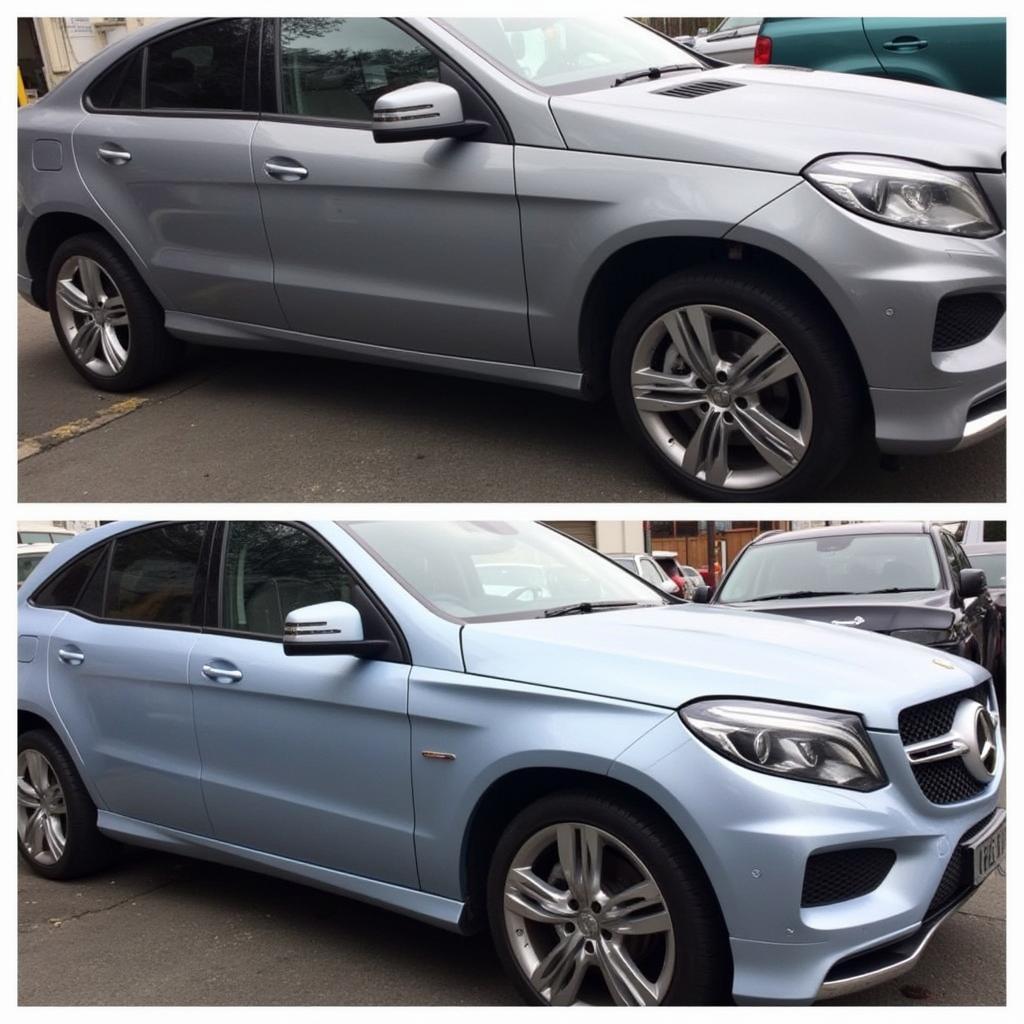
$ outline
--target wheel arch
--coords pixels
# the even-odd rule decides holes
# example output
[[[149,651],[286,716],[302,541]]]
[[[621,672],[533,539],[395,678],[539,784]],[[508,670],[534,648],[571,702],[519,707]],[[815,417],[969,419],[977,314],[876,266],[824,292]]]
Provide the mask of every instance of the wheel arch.
[[[578,321],[579,360],[584,379],[583,392],[586,397],[599,398],[608,391],[608,363],[615,332],[622,317],[634,300],[659,280],[689,268],[705,270],[740,265],[776,279],[802,294],[817,311],[829,320],[860,371],[865,408],[870,408],[868,386],[856,348],[841,318],[818,284],[802,269],[785,257],[763,246],[719,237],[683,236],[674,235],[652,237],[629,242],[607,256],[592,276],[586,289]]]
[[[507,823],[523,809],[540,799],[564,791],[588,791],[603,797],[614,797],[656,819],[684,843],[700,867],[724,925],[724,915],[705,865],[690,840],[667,811],[654,799],[632,784],[605,774],[564,767],[526,767],[513,770],[494,780],[480,796],[469,817],[463,837],[461,856],[461,870],[463,894],[467,909],[465,923],[467,931],[476,931],[486,926],[486,880],[493,852]]]
[[[143,279],[147,287],[153,291],[146,267],[138,254],[122,235],[89,211],[85,212],[61,208],[47,210],[36,215],[25,237],[24,247],[25,263],[31,282],[31,298],[41,309],[48,310],[47,283],[50,263],[57,248],[68,239],[81,234],[102,234],[125,255]],[[161,305],[166,305],[158,295]]]
[[[44,729],[53,733],[60,739],[60,734],[53,724],[42,715],[30,710],[18,708],[18,733],[19,737],[27,732],[39,729]]]

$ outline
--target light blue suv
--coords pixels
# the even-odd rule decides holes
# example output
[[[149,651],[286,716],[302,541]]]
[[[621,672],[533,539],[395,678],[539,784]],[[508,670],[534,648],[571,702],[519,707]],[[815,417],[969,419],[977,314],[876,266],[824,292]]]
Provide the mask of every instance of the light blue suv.
[[[18,848],[32,869],[50,879],[71,879],[106,864],[118,841],[234,864],[308,883],[462,932],[489,928],[501,958],[526,1001],[558,1004],[806,1003],[871,985],[912,967],[937,926],[1003,858],[1006,817],[996,804],[1004,757],[990,677],[980,666],[908,643],[839,627],[681,604],[573,539],[533,522],[123,523],[105,526],[58,546],[19,591]],[[507,585],[513,566],[529,566],[527,584]]]

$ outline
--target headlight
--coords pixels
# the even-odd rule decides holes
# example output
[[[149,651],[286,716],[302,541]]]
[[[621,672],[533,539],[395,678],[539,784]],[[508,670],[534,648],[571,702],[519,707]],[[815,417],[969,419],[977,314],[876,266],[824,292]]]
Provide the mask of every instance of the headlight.
[[[981,238],[997,234],[1000,229],[973,174],[935,168],[900,159],[865,155],[842,155],[824,158],[805,169],[804,176],[828,197],[854,213],[889,224],[929,231]]]
[[[886,779],[861,721],[857,716],[833,711],[742,699],[718,698],[688,705],[679,710],[683,721],[697,737],[723,756],[745,767],[797,780],[865,791],[875,790],[885,785]]]
[[[954,639],[950,630],[940,629],[923,629],[901,629],[892,631],[889,635],[892,637],[916,643],[930,646],[954,643]]]

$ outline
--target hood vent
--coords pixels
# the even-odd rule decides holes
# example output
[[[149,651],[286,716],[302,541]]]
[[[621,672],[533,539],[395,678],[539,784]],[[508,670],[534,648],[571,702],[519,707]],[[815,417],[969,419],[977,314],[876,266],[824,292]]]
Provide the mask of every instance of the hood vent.
[[[718,80],[698,81],[673,87],[658,91],[656,94],[681,98],[697,98],[705,95],[730,89],[742,87],[742,83]]]

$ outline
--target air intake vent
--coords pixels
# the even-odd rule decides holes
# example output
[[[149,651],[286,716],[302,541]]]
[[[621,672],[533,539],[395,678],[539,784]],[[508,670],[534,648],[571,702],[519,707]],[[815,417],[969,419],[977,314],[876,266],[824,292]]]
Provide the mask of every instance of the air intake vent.
[[[669,88],[663,90],[659,90],[657,94],[682,98],[697,98],[705,95],[730,89],[742,87],[742,83],[713,80],[709,81],[698,81]]]

